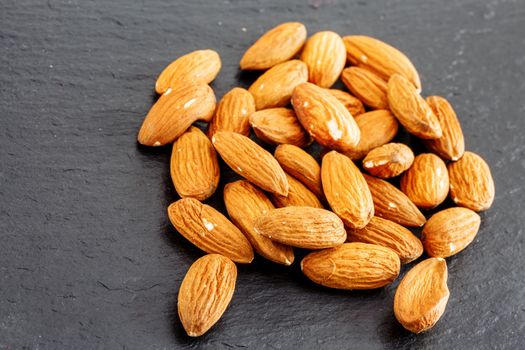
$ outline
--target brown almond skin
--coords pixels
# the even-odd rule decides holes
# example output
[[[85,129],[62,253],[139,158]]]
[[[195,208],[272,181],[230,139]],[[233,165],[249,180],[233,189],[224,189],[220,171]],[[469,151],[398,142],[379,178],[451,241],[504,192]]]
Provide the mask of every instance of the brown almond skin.
[[[191,197],[202,201],[210,197],[215,191],[219,183],[220,171],[215,150],[210,141],[202,131],[195,127],[190,127],[173,145],[170,166],[170,173],[175,188],[180,197]]]
[[[352,242],[358,242],[375,244],[389,248],[395,252],[399,257],[402,264],[405,264],[415,260],[421,256],[423,252],[423,246],[420,240],[406,228],[389,220],[374,216],[364,228],[360,229],[351,229],[347,230],[347,241]]]
[[[338,247],[310,253],[301,261],[301,268],[304,274],[315,283],[331,288],[347,290],[360,290],[380,288],[390,283],[396,279],[399,274],[400,268],[400,260],[398,256],[395,252],[388,248],[378,245],[353,242],[355,243],[346,243]]]
[[[387,95],[387,82],[372,72],[368,70],[354,66],[354,67],[345,68],[342,72],[341,78],[346,87],[358,98],[366,105],[373,109],[388,109],[389,107]]]
[[[251,114],[249,118],[252,127],[257,137],[267,143],[275,145],[282,144],[291,144],[302,148],[311,143],[311,137],[304,129],[298,120],[293,109],[282,108],[275,108],[260,110]]]
[[[390,109],[399,121],[405,128],[409,132],[422,139],[436,139],[442,137],[442,130],[438,119],[434,114],[432,110],[413,85],[404,77],[398,74],[394,74],[388,81],[388,90],[387,95]]]
[[[272,194],[272,200],[276,207],[301,206],[311,207],[318,208],[323,208],[323,206],[315,194],[312,192],[304,185],[298,180],[287,174],[286,173],[289,186],[288,196],[283,196]]]
[[[338,246],[345,242],[346,238],[346,232],[342,221],[333,212],[323,209],[318,208],[291,206],[272,210],[265,214],[259,217],[255,224],[255,231],[273,240],[289,246],[308,249],[323,249]]]
[[[254,185],[245,180],[240,180],[225,185],[224,190],[224,201],[228,214],[237,227],[241,230],[248,239],[257,253],[267,259],[276,263],[286,265],[291,265],[294,260],[294,255],[293,248],[273,241],[268,238],[257,233],[254,228],[255,221],[262,215],[274,209],[273,205],[263,192]]]
[[[324,147],[341,150],[346,150],[356,146],[360,139],[360,131],[354,119],[342,103],[325,89],[323,89],[311,83],[304,83],[297,86],[293,92],[292,99],[292,104],[298,118],[303,126],[318,143]]]
[[[168,208],[168,215],[172,224],[179,232],[183,236],[200,249],[210,254],[215,253],[225,256],[238,263],[250,263],[253,259],[254,255],[253,250],[249,242],[236,226],[231,223],[227,218],[215,209],[192,198],[183,198],[171,204]]]
[[[402,176],[400,185],[401,191],[405,193],[416,206],[423,209],[431,209],[442,203],[447,197],[449,190],[449,178],[446,165],[438,156],[430,153],[425,153],[419,155],[415,158],[411,168],[406,171]]]
[[[235,288],[237,276],[237,269],[234,263],[230,259],[218,254],[210,254],[202,257],[195,261],[186,274],[182,282],[178,295],[178,312],[182,325],[189,336],[194,337],[200,336],[207,332],[220,318],[223,314],[231,301]]]
[[[222,97],[217,106],[214,117],[209,125],[208,134],[210,138],[218,131],[230,131],[239,133],[245,136],[249,136],[250,132],[249,117],[255,110],[255,102],[253,96],[247,90],[237,87],[231,90]]]
[[[448,170],[450,178],[450,194],[453,201],[459,206],[465,207],[475,211],[483,211],[489,209],[494,201],[495,191],[494,183],[489,166],[480,156],[472,152],[467,151],[459,161],[451,162],[448,166]]]
[[[279,25],[273,28],[261,36],[244,54],[240,62],[240,68],[243,70],[264,70],[291,59],[298,53],[306,41],[307,33],[306,27],[302,23],[296,22],[287,22]]]
[[[347,92],[337,89],[328,89],[328,93],[329,92],[341,102],[354,118],[361,114],[365,113],[365,109],[363,104],[357,97],[353,96]]]
[[[433,140],[426,140],[425,144],[428,149],[445,159],[454,161],[458,160],[463,156],[465,149],[463,133],[458,119],[451,105],[445,98],[437,96],[431,96],[426,99],[428,104],[440,122],[443,134],[440,138]]]
[[[329,204],[332,209],[343,221],[349,228],[361,228],[367,225],[374,214],[374,208],[372,196],[365,180],[363,176],[351,159],[335,151],[330,151],[322,158],[321,175],[324,193]]]
[[[421,237],[426,253],[432,257],[438,257],[445,258],[456,254],[463,250],[473,241],[476,236],[480,226],[481,220],[479,215],[470,209],[458,207],[453,207],[441,211],[435,214],[428,220],[423,229]]]
[[[346,50],[342,38],[336,33],[329,31],[322,31],[314,34],[307,40],[302,52],[300,59],[305,62],[308,68],[309,77],[308,81],[321,87],[328,88],[332,86],[339,77],[346,63]]]
[[[215,110],[216,102],[215,96],[213,91],[207,84],[191,84],[189,85],[184,85],[178,88],[168,89],[157,101],[152,107],[148,113],[139,131],[138,138],[138,143],[148,146],[162,146],[173,142],[189,128],[195,121],[200,120],[209,122],[213,116]]]
[[[449,290],[447,284],[448,275],[446,261],[441,258],[429,258],[417,264],[409,271],[405,275],[401,281],[396,291],[394,299],[394,313],[396,318],[404,328],[414,333],[421,333],[433,327],[444,313],[449,297]]]
[[[372,175],[381,178],[390,178],[398,176],[409,168],[412,164],[414,160],[414,155],[411,149],[406,145],[399,143],[389,143],[382,146],[375,148],[369,152],[363,161],[363,168]]]
[[[295,87],[302,83],[306,82],[308,78],[307,66],[304,62],[297,60],[286,61],[273,67],[264,73],[249,87],[248,91],[253,95],[257,110],[278,107],[284,107],[289,103]]]
[[[387,181],[365,174],[363,174],[373,198],[375,215],[392,221],[404,226],[413,227],[421,227],[426,221],[425,217],[411,200],[401,191]]]
[[[264,190],[281,195],[287,195],[289,187],[285,173],[275,158],[267,151],[247,137],[237,133],[220,131],[216,133],[212,138],[212,142],[215,148],[222,158],[231,169],[238,174]]]
[[[176,89],[188,83],[193,84],[201,83],[208,84],[214,80],[218,74],[221,68],[221,60],[219,55],[215,50],[196,50],[180,57],[168,65],[161,73],[157,79],[155,89],[157,93],[162,94],[166,92],[169,88]]]

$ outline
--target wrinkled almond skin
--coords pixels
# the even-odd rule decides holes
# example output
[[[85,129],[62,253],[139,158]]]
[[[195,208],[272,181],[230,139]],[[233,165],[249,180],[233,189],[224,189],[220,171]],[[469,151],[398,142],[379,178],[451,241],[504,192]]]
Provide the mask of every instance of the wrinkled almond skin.
[[[388,109],[389,107],[387,95],[387,82],[369,70],[353,66],[343,70],[341,78],[346,87],[358,98],[366,105],[373,109]]]
[[[255,222],[255,231],[273,240],[289,246],[308,249],[323,249],[338,246],[345,242],[346,238],[346,232],[342,221],[333,213],[327,210],[318,208],[293,206],[275,209],[263,215]]]
[[[178,194],[183,198],[188,197],[194,198],[202,201],[210,197],[215,191],[218,185],[220,175],[220,171],[215,150],[210,141],[202,131],[195,127],[191,127],[182,135],[177,140],[173,146],[170,164],[170,172],[173,183]]]
[[[210,121],[215,110],[216,102],[215,96],[213,91],[207,84],[191,84],[168,90],[164,92],[150,110],[147,115],[139,131],[138,138],[138,143],[148,146],[160,146],[168,144],[175,140],[181,135],[197,120]]]
[[[218,131],[230,131],[239,133],[245,136],[249,136],[250,132],[249,117],[255,110],[255,104],[253,96],[247,90],[237,87],[231,90],[222,97],[217,106],[214,117],[209,125],[208,134],[210,138]]]
[[[215,148],[227,165],[235,172],[259,187],[264,190],[281,195],[287,195],[289,187],[285,173],[275,158],[267,151],[247,137],[237,133],[220,131],[216,133],[212,138],[212,142]]]
[[[257,137],[267,143],[275,145],[282,144],[291,144],[302,148],[311,143],[311,137],[304,129],[298,120],[293,110],[281,107],[261,110],[251,114],[249,118],[251,125]]]
[[[414,160],[414,155],[411,149],[406,145],[399,143],[389,143],[382,146],[375,148],[369,152],[363,161],[363,168],[372,175],[381,178],[391,178],[399,175],[408,169],[412,164]]]
[[[275,242],[264,236],[257,233],[254,228],[255,221],[262,215],[274,209],[273,205],[263,192],[254,185],[245,180],[240,180],[225,185],[224,190],[224,202],[230,218],[249,240],[256,252],[265,258],[276,263],[286,265],[291,265],[294,260],[294,253],[291,247]]]
[[[464,138],[461,126],[455,112],[449,102],[445,98],[437,96],[431,96],[426,99],[428,104],[438,119],[442,129],[442,137],[434,140],[426,140],[425,144],[428,149],[445,159],[455,161],[461,158],[465,150]]]
[[[295,87],[307,81],[308,77],[307,65],[303,62],[298,60],[292,60],[281,63],[273,67],[261,75],[248,89],[253,96],[255,101],[256,109],[258,110],[277,107],[285,107],[289,102]]]
[[[220,254],[238,263],[250,263],[254,258],[253,250],[249,242],[236,226],[231,223],[227,218],[215,209],[192,198],[183,198],[171,204],[168,208],[168,215],[172,224],[179,232],[183,236],[200,249],[211,254],[215,253]]]
[[[336,33],[329,31],[322,31],[314,34],[307,40],[302,52],[300,59],[307,64],[309,77],[308,81],[321,87],[328,88],[332,86],[339,77],[346,63],[346,53],[345,46],[341,37]]]
[[[240,68],[243,70],[264,70],[291,59],[298,53],[306,41],[307,33],[306,27],[302,23],[296,22],[288,22],[279,25],[273,28],[261,36],[244,54],[240,62]]]
[[[399,74],[405,77],[419,90],[421,90],[421,85],[419,76],[416,69],[407,56],[397,49],[386,43],[377,39],[371,37],[358,35],[343,37],[348,59],[353,65],[370,70],[377,74],[386,81],[394,74]]]
[[[365,113],[365,109],[363,103],[356,97],[342,90],[336,89],[328,89],[328,93],[329,92],[341,102],[354,118],[359,115]]]
[[[415,158],[411,168],[404,173],[401,179],[400,188],[410,199],[418,207],[424,209],[431,209],[442,203],[447,197],[449,190],[449,178],[446,165],[438,156],[430,153],[425,153],[419,155]]]
[[[435,214],[428,220],[423,229],[421,237],[426,252],[429,256],[445,258],[456,254],[463,250],[473,241],[476,236],[480,226],[481,220],[479,215],[470,209],[458,207],[453,207],[441,211]]]
[[[234,263],[230,259],[218,254],[210,254],[202,257],[195,261],[186,274],[182,282],[178,295],[178,312],[182,325],[189,336],[194,337],[200,336],[207,332],[220,318],[223,314],[231,301],[235,288],[237,276],[237,269]]]
[[[360,139],[360,131],[354,119],[341,102],[326,90],[310,83],[304,83],[297,86],[293,93],[292,100],[292,104],[298,118],[303,126],[318,143],[325,147],[340,150],[346,150],[356,146]]]
[[[176,89],[188,83],[195,84],[201,83],[208,84],[214,80],[218,74],[221,68],[221,59],[216,51],[207,49],[209,50],[197,50],[180,57],[168,65],[161,73],[157,79],[155,89],[157,93],[162,94],[166,92],[169,88]]]
[[[394,299],[394,313],[396,318],[404,328],[414,333],[420,333],[432,328],[444,313],[449,297],[449,290],[447,284],[448,275],[446,261],[441,258],[429,258],[419,263],[406,273],[399,285],[396,291]]]
[[[286,173],[289,186],[288,196],[283,196],[272,194],[272,200],[276,207],[301,206],[311,207],[318,208],[323,208],[323,207],[317,196],[298,180],[287,174]]]
[[[362,174],[351,159],[335,151],[330,151],[322,158],[321,175],[324,193],[329,204],[332,209],[343,221],[349,228],[361,228],[367,225],[374,214],[374,208],[372,196],[365,180]]]
[[[450,194],[453,201],[459,206],[465,207],[477,211],[484,211],[491,207],[494,200],[495,192],[495,188],[494,183],[489,166],[480,156],[472,152],[467,151],[459,161],[451,162],[448,166],[448,170],[450,178]]]
[[[395,252],[388,248],[378,245],[353,242],[355,243],[346,243],[338,247],[333,248],[310,253],[301,261],[301,268],[304,274],[315,283],[331,288],[349,290],[359,290],[380,288],[390,283],[396,279],[399,274],[400,268],[400,260],[398,256]]]
[[[423,252],[423,246],[420,240],[406,228],[389,220],[374,216],[364,228],[360,229],[351,229],[347,230],[347,241],[352,242],[358,242],[375,244],[389,248],[395,252],[399,257],[402,264],[408,263],[420,257]]]
[[[404,226],[413,227],[421,227],[426,221],[425,217],[416,206],[404,193],[388,182],[369,175],[363,174],[373,198],[375,215],[392,221]]]
[[[408,80],[399,74],[394,74],[388,82],[388,90],[387,95],[390,109],[402,125],[412,134],[422,139],[436,139],[442,137],[442,130],[439,121],[426,101],[422,98],[417,90]]]

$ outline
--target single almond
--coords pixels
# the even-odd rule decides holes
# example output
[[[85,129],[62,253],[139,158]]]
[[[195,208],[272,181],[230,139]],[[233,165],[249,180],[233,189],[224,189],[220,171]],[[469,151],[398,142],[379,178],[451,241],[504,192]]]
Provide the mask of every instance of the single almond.
[[[366,112],[362,102],[356,97],[342,90],[336,89],[328,89],[328,91],[342,103],[354,118],[355,117]]]
[[[272,200],[276,207],[301,206],[319,208],[323,208],[323,206],[315,194],[313,193],[304,185],[298,180],[291,176],[286,173],[289,186],[288,196],[284,196],[272,194]]]
[[[394,299],[394,313],[396,318],[404,328],[414,333],[421,333],[433,327],[444,313],[449,297],[449,290],[447,284],[448,275],[446,261],[441,258],[429,258],[419,263],[410,270],[406,274],[401,281],[396,291]]]
[[[247,90],[237,87],[231,90],[222,97],[217,106],[214,117],[209,125],[208,136],[210,137],[218,131],[230,131],[239,133],[248,137],[250,133],[249,117],[255,110],[255,104],[253,96]]]
[[[375,148],[369,152],[363,161],[363,168],[371,174],[377,177],[384,178],[391,178],[399,175],[408,169],[412,164],[414,160],[414,155],[411,149],[406,145],[399,143],[389,143],[382,146]]]
[[[311,137],[304,129],[298,120],[293,110],[280,107],[282,108],[273,108],[260,110],[251,114],[249,118],[250,124],[258,138],[267,143],[275,145],[282,144],[291,144],[300,147],[304,147],[311,143]]]
[[[346,87],[358,98],[366,105],[373,109],[388,109],[389,107],[387,95],[387,82],[369,70],[353,66],[345,69],[342,72],[341,78]]]

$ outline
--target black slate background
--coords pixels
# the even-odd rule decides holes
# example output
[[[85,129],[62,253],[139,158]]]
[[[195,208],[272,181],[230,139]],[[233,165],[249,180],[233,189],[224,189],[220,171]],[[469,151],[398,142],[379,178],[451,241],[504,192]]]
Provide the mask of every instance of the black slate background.
[[[242,348],[271,349],[381,349],[520,349],[525,343],[524,189],[525,185],[525,4],[524,0],[408,1],[216,1],[112,1],[2,0],[0,8],[0,349],[219,349]],[[319,288],[302,276],[296,264],[289,269],[257,259],[251,266],[240,266],[237,290],[228,311],[211,332],[197,340],[186,337],[177,317],[176,303],[178,287],[189,265],[202,254],[177,234],[167,221],[166,206],[177,198],[170,182],[168,168],[170,148],[150,149],[137,146],[135,136],[143,118],[156,97],[152,89],[157,75],[169,61],[191,50],[210,47],[220,51],[224,66],[213,86],[219,98],[234,85],[248,86],[255,76],[238,72],[238,62],[245,49],[264,31],[283,21],[298,20],[306,23],[310,34],[327,28],[343,34],[362,33],[382,38],[409,54],[421,74],[425,94],[440,94],[451,100],[462,122],[468,149],[480,153],[491,166],[497,189],[495,204],[483,217],[482,227],[473,245],[457,256],[448,259],[450,299],[445,315],[432,331],[415,337],[397,324],[392,313],[392,300],[397,284],[372,292],[342,292]],[[221,207],[220,192],[210,202]]]

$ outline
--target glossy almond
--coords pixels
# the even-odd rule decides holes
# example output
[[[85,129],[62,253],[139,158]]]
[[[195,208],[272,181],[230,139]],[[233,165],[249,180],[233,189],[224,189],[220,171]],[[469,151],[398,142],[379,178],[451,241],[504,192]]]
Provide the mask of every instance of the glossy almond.
[[[287,174],[287,179],[289,186],[288,196],[284,196],[272,194],[272,200],[276,207],[303,206],[318,208],[323,208],[323,207],[317,196],[298,180]]]
[[[362,102],[356,97],[342,90],[334,89],[328,89],[328,91],[342,103],[350,113],[354,117],[366,112]]]
[[[285,108],[272,108],[270,109],[260,110],[250,115],[250,123],[257,137],[265,142],[275,145],[280,144],[291,144],[300,147],[306,147],[311,141],[310,135],[306,132],[298,120],[293,110]]]
[[[248,136],[250,132],[249,117],[255,110],[255,104],[253,96],[247,90],[237,87],[225,94],[219,102],[213,118],[209,126],[208,135],[210,137],[218,131],[230,131],[239,133],[243,135]]]
[[[341,78],[346,87],[358,98],[366,105],[373,109],[388,109],[389,107],[387,96],[387,81],[386,81],[370,71],[365,69],[353,66],[343,70]]]
[[[409,168],[412,164],[414,160],[414,155],[411,149],[406,145],[399,143],[389,143],[382,146],[375,148],[369,152],[363,161],[363,168],[374,176],[381,178],[391,178],[399,175]]]

